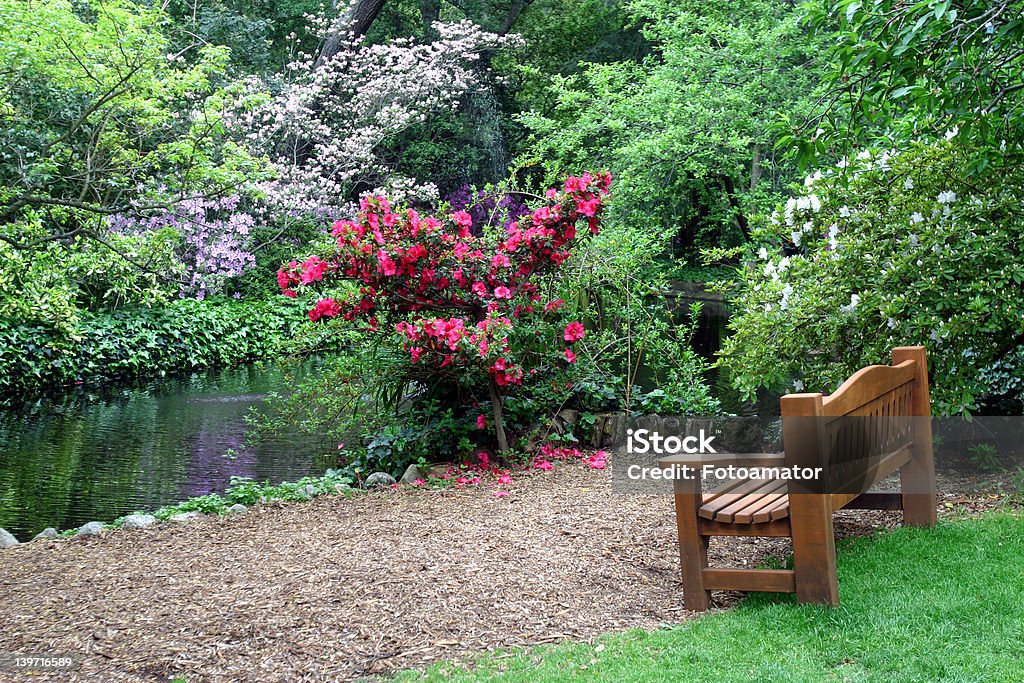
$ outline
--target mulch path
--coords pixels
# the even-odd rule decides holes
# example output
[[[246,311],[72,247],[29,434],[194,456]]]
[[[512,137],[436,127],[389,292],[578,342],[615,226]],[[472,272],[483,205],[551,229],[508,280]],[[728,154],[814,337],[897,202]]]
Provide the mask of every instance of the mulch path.
[[[29,543],[0,553],[0,653],[81,655],[78,671],[17,676],[5,671],[2,680],[105,681],[165,681],[180,674],[195,682],[341,681],[376,675],[499,648],[591,638],[602,632],[676,624],[696,616],[683,609],[671,497],[613,494],[607,471],[590,470],[573,461],[552,471],[517,476],[507,498],[493,498],[490,489],[389,491],[350,497],[322,497],[306,503],[261,506],[237,517],[204,518],[181,527],[165,524],[143,530],[110,532],[93,539]],[[714,539],[711,562],[743,566],[788,554],[786,539]],[[839,513],[836,524],[840,536],[897,524],[894,513]],[[717,604],[728,607],[737,596],[721,593]]]

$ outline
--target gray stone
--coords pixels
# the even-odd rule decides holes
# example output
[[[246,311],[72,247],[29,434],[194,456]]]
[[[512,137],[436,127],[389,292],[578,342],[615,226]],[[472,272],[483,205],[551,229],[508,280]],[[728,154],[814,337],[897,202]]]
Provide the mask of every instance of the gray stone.
[[[42,531],[33,538],[33,541],[40,540],[52,540],[57,538],[58,534],[57,529],[50,527],[52,528],[47,528]]]
[[[168,518],[168,521],[182,524],[187,523],[194,519],[201,517],[202,513],[195,511],[187,511],[189,512],[179,513]]]
[[[154,516],[146,514],[134,514],[126,517],[122,520],[122,528],[134,529],[147,527],[156,524],[157,520]]]
[[[302,489],[306,496],[312,497],[318,495],[318,490],[316,486],[312,484],[308,484]]]
[[[404,485],[411,485],[416,479],[425,479],[423,474],[416,464],[410,464],[398,482]]]
[[[365,488],[388,487],[397,483],[394,477],[387,473],[383,472],[375,472],[368,476],[365,482]]]
[[[227,509],[227,513],[230,515],[242,514],[248,511],[248,508],[244,505],[237,503],[232,505]]]
[[[351,490],[351,486],[347,484],[343,483],[338,483],[334,485],[334,489],[337,494],[343,494]]]
[[[4,529],[0,528],[0,549],[13,547],[19,544],[19,543],[15,537]]]
[[[103,523],[96,521],[83,524],[76,533],[74,537],[80,537],[97,536],[101,534],[103,530]]]

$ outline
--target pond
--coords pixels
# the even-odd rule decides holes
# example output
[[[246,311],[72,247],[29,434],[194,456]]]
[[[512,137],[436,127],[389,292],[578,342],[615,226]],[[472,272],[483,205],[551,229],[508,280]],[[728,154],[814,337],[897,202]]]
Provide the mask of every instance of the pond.
[[[195,372],[129,387],[80,389],[76,392],[0,410],[0,525],[24,541],[48,526],[66,530],[94,520],[108,522],[135,511],[148,511],[195,496],[224,490],[234,475],[275,483],[319,474],[336,465],[336,446],[302,433],[283,433],[253,446],[246,446],[247,413],[264,405],[267,394],[288,389],[289,367],[275,363],[259,364]],[[704,293],[680,289],[672,306],[681,325],[685,323],[690,301],[700,300],[703,306],[692,343],[700,355],[712,360],[725,334],[728,311],[724,303]],[[777,409],[777,395],[755,405],[742,402],[721,373],[713,370],[708,379],[725,410],[744,416]],[[298,374],[316,372],[316,360],[298,366]]]
[[[281,434],[254,447],[246,446],[246,413],[262,406],[268,393],[288,389],[289,371],[279,363],[265,363],[195,372],[137,386],[97,390],[85,390],[0,411],[0,525],[24,542],[47,526],[66,530],[94,520],[108,522],[135,511],[151,511],[161,506],[226,488],[233,475],[274,483],[320,474],[333,465],[330,445],[312,437],[296,434]],[[315,360],[298,367],[298,373],[316,372]]]

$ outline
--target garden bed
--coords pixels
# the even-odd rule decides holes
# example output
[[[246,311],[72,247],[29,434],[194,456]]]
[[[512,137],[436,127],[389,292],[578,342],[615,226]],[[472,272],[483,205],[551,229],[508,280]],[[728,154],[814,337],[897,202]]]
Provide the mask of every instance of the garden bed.
[[[262,506],[236,517],[206,517],[182,527],[166,525],[135,531],[111,531],[96,539],[29,543],[0,554],[0,652],[74,654],[84,658],[75,676],[54,672],[49,680],[155,681],[182,676],[188,681],[349,680],[499,648],[591,638],[603,632],[679,623],[694,616],[683,609],[671,498],[612,494],[606,470],[592,470],[572,461],[551,472],[535,471],[514,480],[508,497],[495,498],[487,488],[387,491],[352,497],[321,497],[307,503]],[[749,565],[787,554],[786,542],[773,539],[735,539],[711,545],[712,562]],[[843,513],[836,518],[842,536],[897,524],[899,516],[889,513]],[[719,605],[729,605],[736,597],[721,594]],[[41,674],[23,680],[48,680]]]

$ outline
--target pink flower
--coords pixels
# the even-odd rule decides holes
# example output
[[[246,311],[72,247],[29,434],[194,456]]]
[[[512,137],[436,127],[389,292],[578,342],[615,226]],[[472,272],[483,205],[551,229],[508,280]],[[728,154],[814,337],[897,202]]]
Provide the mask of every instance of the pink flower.
[[[564,338],[566,342],[573,343],[585,337],[585,330],[580,322],[572,322],[564,328]]]
[[[553,470],[554,466],[549,461],[545,460],[541,460],[534,463],[534,468],[547,471]]]
[[[501,498],[506,497],[511,494],[507,491],[495,490],[492,495],[497,498]]]
[[[606,460],[607,454],[604,450],[599,450],[591,456],[583,460],[590,468],[597,469],[604,469],[607,464]]]
[[[378,267],[381,273],[386,276],[392,276],[396,274],[397,270],[396,266],[389,256],[383,249],[378,252]]]
[[[477,455],[480,462],[480,468],[487,469],[490,463],[490,458],[489,454],[481,450]],[[478,422],[479,425],[479,419]]]
[[[315,322],[323,317],[332,317],[336,316],[341,312],[340,305],[333,298],[326,298],[318,301],[314,307],[309,313],[309,317],[311,321]]]
[[[495,298],[504,299],[510,299],[512,296],[512,291],[507,287],[503,286],[499,286],[495,288],[494,293]]]
[[[454,222],[457,226],[465,228],[471,227],[472,223],[472,218],[470,214],[464,211],[456,211],[452,216]]]
[[[486,415],[481,414],[477,416],[476,425],[478,429],[485,429],[487,425]]]
[[[596,211],[600,204],[600,200],[596,198],[582,201],[577,201],[577,211],[584,216],[592,217],[596,215]]]
[[[497,483],[501,485],[509,485],[512,483],[512,479],[508,473],[502,475],[498,478]]]
[[[425,485],[426,483],[425,479],[420,478],[418,478],[413,481],[411,485],[415,487],[421,487]]]
[[[473,284],[471,288],[474,294],[481,297],[486,295],[487,289],[484,283],[478,281]]]
[[[576,354],[571,351],[569,348],[564,350],[564,354],[565,358],[568,363],[574,363],[576,360]]]

